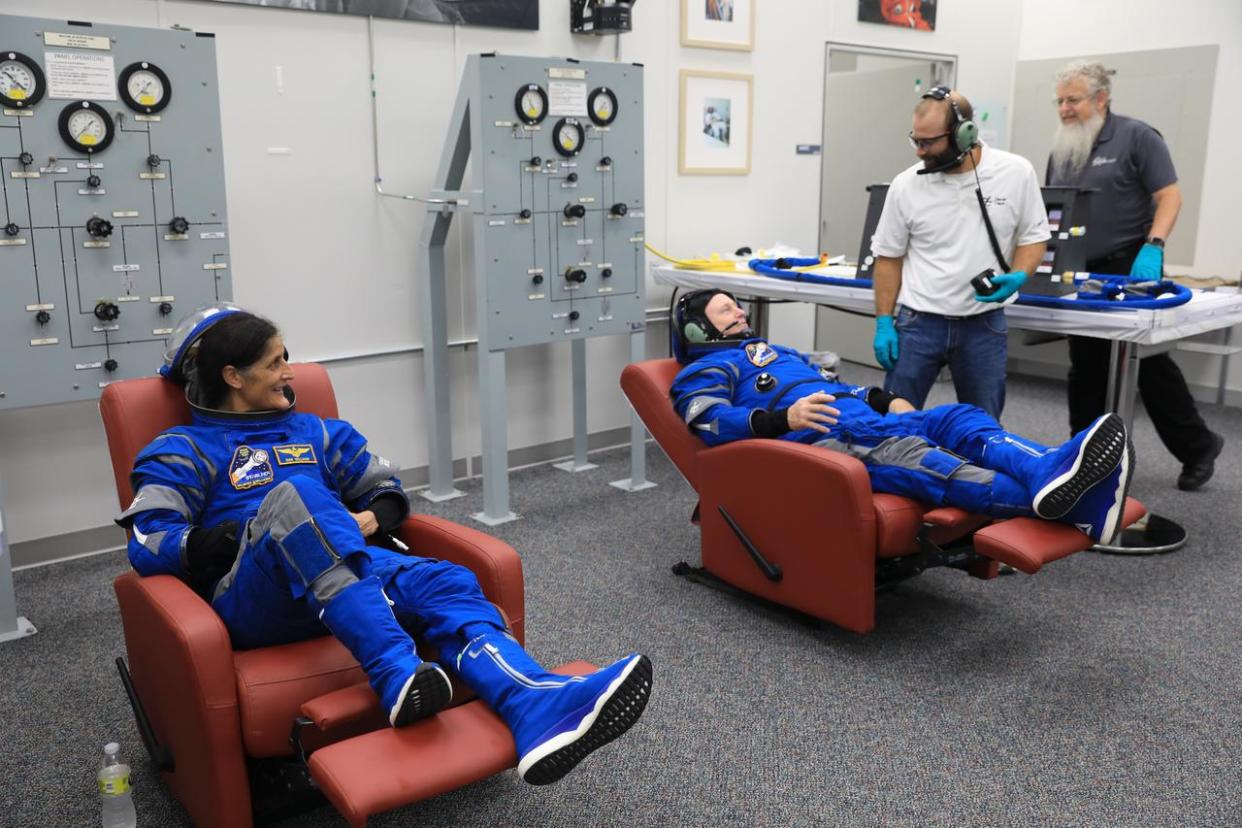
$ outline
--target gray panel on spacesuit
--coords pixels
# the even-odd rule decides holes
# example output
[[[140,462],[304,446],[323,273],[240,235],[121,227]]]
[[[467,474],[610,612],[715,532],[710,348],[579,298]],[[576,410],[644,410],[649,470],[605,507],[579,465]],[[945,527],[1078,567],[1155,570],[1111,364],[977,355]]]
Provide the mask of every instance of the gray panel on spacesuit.
[[[202,33],[0,15],[0,178],[4,182],[0,235],[0,409],[97,398],[108,381],[153,374],[161,362],[163,340],[178,318],[197,306],[232,297],[214,39]]]

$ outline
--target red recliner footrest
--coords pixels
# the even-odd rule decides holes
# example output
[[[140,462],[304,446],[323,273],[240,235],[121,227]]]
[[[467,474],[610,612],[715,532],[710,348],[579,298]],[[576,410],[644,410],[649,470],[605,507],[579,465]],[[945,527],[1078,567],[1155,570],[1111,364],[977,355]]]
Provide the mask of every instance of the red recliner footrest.
[[[313,753],[308,760],[309,771],[332,804],[354,826],[364,826],[370,816],[453,790],[515,766],[517,762],[516,748],[506,724],[481,701],[475,700],[402,728],[385,728],[332,744]],[[552,671],[564,675],[590,674],[599,668],[587,662],[575,660]]]
[[[980,529],[974,534],[974,548],[980,555],[1006,563],[1027,574],[1034,574],[1045,564],[1089,548],[1094,544],[1087,535],[1067,524],[1026,517],[1019,517],[1002,521]],[[1132,497],[1127,499],[1121,526],[1129,526],[1145,514],[1146,508]]]

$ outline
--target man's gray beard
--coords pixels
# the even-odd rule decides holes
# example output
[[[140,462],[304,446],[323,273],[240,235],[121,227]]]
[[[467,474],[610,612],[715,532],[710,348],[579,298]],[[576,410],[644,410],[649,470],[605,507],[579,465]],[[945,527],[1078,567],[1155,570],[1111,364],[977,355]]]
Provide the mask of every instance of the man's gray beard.
[[[1095,111],[1088,121],[1061,122],[1055,135],[1051,155],[1053,166],[1062,180],[1076,180],[1083,170],[1091,154],[1094,142],[1105,120],[1103,115]]]

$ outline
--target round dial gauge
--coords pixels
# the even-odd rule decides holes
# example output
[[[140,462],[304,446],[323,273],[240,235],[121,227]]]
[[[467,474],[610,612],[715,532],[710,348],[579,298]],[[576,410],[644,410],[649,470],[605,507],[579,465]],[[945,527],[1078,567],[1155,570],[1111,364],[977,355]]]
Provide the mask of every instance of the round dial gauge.
[[[157,65],[143,61],[130,64],[120,74],[118,80],[118,89],[122,101],[130,108],[138,112],[150,114],[160,111],[167,106],[171,98],[172,86],[168,77]]]
[[[563,156],[570,157],[577,155],[581,150],[585,139],[585,135],[582,125],[574,118],[562,118],[554,127],[553,141],[555,149]]]
[[[0,103],[9,108],[24,108],[34,105],[43,97],[45,90],[45,80],[41,69],[35,61],[23,54],[10,51],[0,51]]]
[[[591,119],[596,125],[603,126],[610,124],[616,118],[618,111],[618,106],[615,94],[609,89],[605,87],[600,87],[591,92],[588,99],[588,108]]]
[[[78,101],[68,105],[62,110],[59,120],[59,130],[62,138],[71,148],[88,154],[102,151],[110,144],[114,136],[110,116],[101,106],[89,101]]]
[[[540,123],[547,116],[548,100],[546,92],[537,84],[528,84],[518,89],[515,98],[515,108],[518,116],[526,125],[534,125]]]

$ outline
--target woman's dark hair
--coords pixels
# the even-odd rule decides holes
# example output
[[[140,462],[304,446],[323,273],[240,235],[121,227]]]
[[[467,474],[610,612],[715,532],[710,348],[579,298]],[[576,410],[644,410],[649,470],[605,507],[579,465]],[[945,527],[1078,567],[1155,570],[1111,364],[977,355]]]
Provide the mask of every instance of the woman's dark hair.
[[[222,404],[227,397],[229,388],[222,378],[223,368],[229,364],[241,370],[251,366],[262,357],[271,338],[280,333],[274,324],[263,318],[247,312],[229,314],[209,327],[198,340],[194,355],[196,395],[200,404],[213,408]]]

